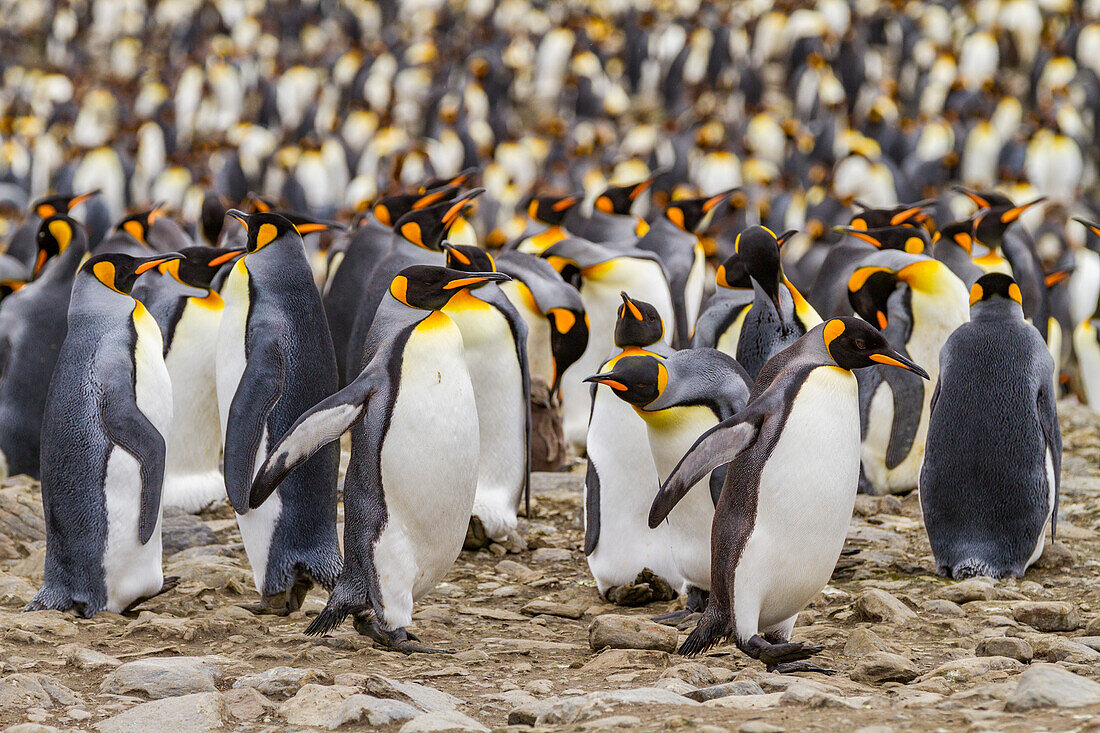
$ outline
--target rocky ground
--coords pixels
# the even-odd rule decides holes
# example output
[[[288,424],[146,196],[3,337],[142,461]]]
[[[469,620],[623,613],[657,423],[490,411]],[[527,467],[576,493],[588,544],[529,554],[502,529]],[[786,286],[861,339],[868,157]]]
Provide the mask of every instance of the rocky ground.
[[[646,620],[676,603],[623,610],[600,599],[583,563],[580,472],[536,475],[533,518],[520,524],[529,548],[496,546],[460,557],[446,581],[417,605],[413,629],[428,644],[452,649],[455,655],[400,655],[376,649],[347,624],[327,638],[308,638],[302,631],[323,604],[323,593],[312,594],[304,610],[285,618],[255,615],[239,606],[257,600],[232,512],[224,508],[197,518],[175,515],[166,518],[165,574],[181,577],[178,587],[127,616],[104,613],[89,621],[54,612],[19,613],[42,581],[43,528],[36,484],[15,478],[0,487],[0,731],[86,730],[107,733],[165,731],[322,729],[420,731],[505,729],[525,730],[673,729],[761,731],[800,730],[1084,730],[1100,721],[1100,598],[1100,422],[1074,403],[1061,406],[1066,447],[1059,540],[1023,580],[946,582],[936,576],[915,497],[860,497],[848,540],[860,552],[842,558],[831,582],[800,617],[794,638],[822,644],[826,651],[816,660],[839,674],[774,675],[727,645],[691,662],[670,652],[685,635]]]

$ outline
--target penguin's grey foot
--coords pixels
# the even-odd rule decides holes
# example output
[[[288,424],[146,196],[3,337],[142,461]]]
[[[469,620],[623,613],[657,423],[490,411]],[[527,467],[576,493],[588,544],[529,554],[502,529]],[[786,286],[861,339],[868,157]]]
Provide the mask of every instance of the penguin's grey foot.
[[[676,592],[665,580],[647,568],[642,570],[631,584],[609,587],[606,596],[607,600],[617,605],[632,607],[645,605],[653,602],[673,600],[676,596]]]
[[[372,614],[354,615],[354,626],[357,632],[370,638],[381,647],[405,654],[421,653],[434,654],[454,654],[451,650],[427,647],[417,643],[420,639],[404,628],[390,630],[383,628]]]
[[[836,670],[828,669],[807,661],[797,661],[793,662],[785,662],[777,665],[773,668],[769,668],[768,671],[783,674],[790,674],[798,672],[814,672],[826,675],[832,675],[836,674]]]
[[[686,621],[690,617],[694,615],[694,613],[686,608],[651,617],[652,621],[665,625],[677,627]]]
[[[300,609],[309,591],[314,585],[312,578],[307,575],[299,575],[291,586],[285,591],[269,595],[264,595],[260,602],[237,604],[257,615],[269,615],[286,616]]]
[[[491,541],[480,518],[475,515],[470,518],[465,540],[463,544],[463,549],[469,551],[476,551],[488,547]]]
[[[127,615],[132,614],[137,607],[152,599],[160,596],[170,591],[179,585],[180,579],[178,576],[170,576],[163,579],[161,588],[154,594],[135,600],[121,612],[121,615]]]
[[[43,610],[47,610],[47,606],[39,601],[33,600],[25,606],[22,610],[22,612],[34,612]]]
[[[758,635],[754,635],[740,648],[748,655],[764,663],[768,671],[775,671],[780,665],[798,662],[809,658],[823,650],[823,646],[794,642],[784,641],[777,643],[773,643]]]
[[[651,619],[656,622],[672,626],[680,627],[694,619],[705,610],[709,599],[709,592],[696,587],[690,586],[687,594],[685,608],[656,616]]]

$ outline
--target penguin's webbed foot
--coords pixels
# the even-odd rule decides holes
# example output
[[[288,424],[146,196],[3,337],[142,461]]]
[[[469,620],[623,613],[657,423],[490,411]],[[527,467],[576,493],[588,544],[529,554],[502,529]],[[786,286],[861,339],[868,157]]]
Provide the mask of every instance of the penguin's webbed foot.
[[[434,654],[454,654],[452,650],[427,647],[418,643],[419,639],[405,628],[390,630],[383,628],[373,614],[356,614],[354,618],[354,626],[357,632],[370,638],[381,647],[405,654],[421,653]]]
[[[818,671],[816,670],[796,669],[788,665],[801,662],[822,651],[823,646],[788,641],[773,643],[758,635],[754,635],[746,643],[741,646],[742,651],[748,655],[763,662],[769,672],[778,670],[780,666],[786,665],[787,669],[794,671]]]
[[[463,550],[472,551],[477,551],[488,547],[491,542],[491,538],[489,537],[482,521],[477,515],[471,515],[465,539],[463,545]]]
[[[620,586],[614,586],[608,589],[606,596],[607,600],[617,605],[630,607],[639,606],[658,601],[668,601],[676,598],[676,593],[667,581],[646,568],[641,571],[632,583]]]
[[[709,592],[696,587],[690,586],[687,594],[685,608],[678,610],[652,617],[653,621],[670,626],[681,627],[698,617],[706,608],[709,597]]]
[[[686,608],[651,617],[654,622],[669,626],[678,627],[696,614]]]
[[[314,584],[312,578],[304,574],[298,576],[290,587],[282,592],[264,596],[260,602],[237,604],[242,608],[248,610],[257,615],[268,615],[287,616],[301,608],[308,593]]]
[[[807,661],[782,662],[773,668],[768,668],[768,672],[773,672],[781,674],[789,674],[799,672],[814,672],[826,675],[832,675],[836,674],[836,670],[828,669]]]

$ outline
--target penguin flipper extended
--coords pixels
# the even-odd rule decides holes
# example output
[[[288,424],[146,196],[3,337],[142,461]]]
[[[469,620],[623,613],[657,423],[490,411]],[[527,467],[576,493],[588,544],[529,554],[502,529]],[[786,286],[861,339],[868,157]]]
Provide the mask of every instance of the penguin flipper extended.
[[[302,414],[280,439],[274,447],[252,482],[248,502],[249,508],[257,508],[264,502],[290,472],[307,461],[321,448],[337,439],[365,416],[369,400],[376,390],[376,382],[369,368],[346,387]]]
[[[702,477],[716,468],[731,461],[752,445],[759,433],[759,415],[753,415],[747,420],[741,416],[736,416],[720,423],[702,435],[680,461],[658,492],[652,504],[649,519],[649,526],[654,529],[663,521],[675,506]]]
[[[912,450],[921,418],[924,395],[924,380],[918,375],[906,370],[886,367],[876,367],[891,390],[893,402],[893,419],[884,463],[888,469],[893,469],[902,463]]]
[[[268,416],[281,396],[285,378],[285,365],[283,360],[281,330],[267,336],[262,343],[253,346],[230,407],[227,422],[223,469],[228,498],[237,514],[245,514],[249,508],[250,485],[254,473],[256,457],[264,436]]]
[[[1050,379],[1045,379],[1039,390],[1038,399],[1038,412],[1040,423],[1044,436],[1046,446],[1052,461],[1053,475],[1055,484],[1053,488],[1054,497],[1051,521],[1051,538],[1053,543],[1056,537],[1057,516],[1060,497],[1060,481],[1062,450],[1062,439],[1059,426],[1053,385]]]
[[[143,545],[149,541],[159,520],[164,471],[166,444],[162,435],[137,405],[131,379],[111,379],[100,382],[104,392],[99,407],[100,419],[105,433],[112,443],[126,451],[138,461],[141,481],[141,503],[139,517],[139,538]],[[99,361],[107,359],[114,363],[97,365],[96,369],[110,369],[105,374],[125,374],[134,370],[128,359],[117,359],[105,354]]]

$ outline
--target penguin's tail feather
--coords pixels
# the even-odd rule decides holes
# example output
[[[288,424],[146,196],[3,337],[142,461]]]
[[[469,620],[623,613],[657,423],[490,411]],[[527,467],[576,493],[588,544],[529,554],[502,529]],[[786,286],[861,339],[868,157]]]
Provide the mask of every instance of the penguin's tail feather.
[[[704,612],[696,626],[685,641],[679,648],[678,653],[684,656],[693,657],[704,652],[719,643],[730,635],[729,615],[711,606]]]
[[[959,580],[981,576],[997,578],[1002,575],[987,563],[981,560],[974,558],[968,558],[954,565],[950,576],[954,579]]]
[[[368,610],[370,606],[343,600],[334,593],[324,608],[305,630],[306,634],[312,636],[324,635],[338,627],[348,615]]]

